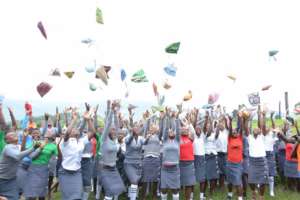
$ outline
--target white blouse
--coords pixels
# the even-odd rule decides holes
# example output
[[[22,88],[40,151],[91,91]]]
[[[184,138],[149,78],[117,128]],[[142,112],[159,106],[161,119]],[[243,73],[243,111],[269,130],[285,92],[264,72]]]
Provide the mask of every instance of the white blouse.
[[[265,157],[266,155],[264,140],[264,136],[261,134],[257,135],[256,139],[252,134],[248,136],[249,148],[249,156],[252,157],[256,158],[259,157]]]

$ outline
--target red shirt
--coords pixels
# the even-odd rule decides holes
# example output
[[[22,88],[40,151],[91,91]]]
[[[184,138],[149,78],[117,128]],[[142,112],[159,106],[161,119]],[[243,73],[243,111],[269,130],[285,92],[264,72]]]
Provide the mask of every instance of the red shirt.
[[[193,141],[186,135],[182,135],[180,139],[180,160],[185,161],[193,161],[194,159],[193,145]]]
[[[228,142],[228,150],[227,154],[228,158],[227,157],[228,161],[235,163],[241,163],[239,162],[243,161],[243,138],[241,133],[238,137],[230,137],[229,135]]]
[[[298,144],[297,152],[298,166],[298,172],[300,172],[300,144]]]
[[[92,151],[94,157],[96,154],[96,146],[97,142],[95,138],[93,137],[90,141],[92,145]]]
[[[291,158],[292,153],[294,145],[295,144],[289,143],[287,143],[286,146],[286,160],[294,162],[297,162],[297,159],[293,158]]]

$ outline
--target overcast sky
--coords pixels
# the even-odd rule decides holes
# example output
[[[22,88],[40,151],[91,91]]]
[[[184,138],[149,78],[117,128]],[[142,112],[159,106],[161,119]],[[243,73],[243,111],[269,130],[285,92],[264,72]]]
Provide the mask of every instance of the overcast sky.
[[[209,92],[220,92],[219,103],[232,107],[240,103],[248,103],[247,94],[261,90],[263,86],[271,84],[272,88],[265,92],[260,92],[264,103],[268,104],[271,109],[277,109],[278,100],[283,100],[284,91],[289,91],[291,107],[300,100],[298,81],[300,62],[299,56],[300,36],[300,22],[299,1],[279,0],[253,0],[249,1],[233,0],[192,1],[160,0],[143,1],[139,0],[45,0],[41,1],[31,0],[8,0],[0,2],[0,49],[1,53],[0,64],[0,93],[5,94],[6,99],[52,101],[82,101],[113,98],[122,98],[124,102],[137,101],[157,102],[151,89],[153,81],[159,85],[159,91],[166,96],[166,104],[174,105],[182,100],[183,96],[189,90],[193,90],[193,99],[186,106],[206,104]],[[120,68],[125,69],[129,78],[138,69],[144,69],[150,83],[137,84],[127,80],[130,91],[128,100],[124,98],[125,88],[120,79]],[[108,87],[105,86],[91,74],[85,72],[84,67],[92,64],[95,58],[98,65],[112,65]],[[60,78],[49,77],[50,69],[58,67],[62,71],[75,70],[73,79],[67,79],[64,75]],[[42,80],[52,84],[53,88],[44,98],[40,98],[35,88]],[[180,49],[177,55],[168,55],[163,51],[169,43],[181,41]],[[162,69],[169,63],[174,63],[178,70],[175,79],[166,75]],[[96,24],[95,19],[95,11],[97,6],[103,11],[104,25]],[[43,21],[49,40],[43,38],[36,25],[39,21]],[[90,81],[102,86],[103,90],[92,92],[87,88]],[[87,37],[96,40],[96,44],[89,48],[80,42]],[[274,49],[279,50],[276,62],[268,58],[268,51]],[[166,92],[161,86],[167,78],[173,87]],[[238,78],[234,84],[226,75],[233,75]]]

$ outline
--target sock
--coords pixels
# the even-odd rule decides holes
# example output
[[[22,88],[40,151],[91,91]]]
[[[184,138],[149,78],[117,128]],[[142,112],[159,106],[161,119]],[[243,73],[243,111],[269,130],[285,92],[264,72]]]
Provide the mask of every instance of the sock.
[[[228,192],[228,196],[231,197],[233,197],[233,193],[232,192]]]
[[[175,194],[172,195],[173,199],[174,200],[179,200],[179,193]]]
[[[94,198],[99,199],[100,199],[100,198],[102,187],[101,185],[97,184],[96,189],[96,197]]]
[[[167,200],[167,193],[165,194],[161,193],[161,200]]]
[[[105,200],[112,200],[114,198],[105,196],[104,199]]]
[[[82,195],[82,200],[88,200],[89,193],[87,192],[83,192]]]
[[[129,187],[129,196],[130,200],[136,200],[137,194],[137,190],[138,186],[133,184]]]
[[[240,196],[239,195],[238,200],[243,200],[243,198],[244,197]]]
[[[203,199],[204,197],[204,193],[200,193],[200,199]]]
[[[191,200],[193,200],[194,196],[193,192],[191,192],[190,199]]]
[[[114,195],[114,199],[113,197],[114,200],[118,200],[118,196],[120,195]]]
[[[269,179],[269,184],[270,194],[274,194],[274,177],[270,176]]]

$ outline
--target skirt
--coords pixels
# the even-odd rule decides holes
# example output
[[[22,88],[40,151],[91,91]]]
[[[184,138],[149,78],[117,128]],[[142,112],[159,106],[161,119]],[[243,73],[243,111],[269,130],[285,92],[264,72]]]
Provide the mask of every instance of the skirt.
[[[49,166],[48,164],[49,168],[49,176],[57,177],[56,176],[56,170],[57,160],[56,156],[52,156],[49,162]]]
[[[59,170],[58,174],[60,191],[61,191],[61,199],[64,200],[68,200],[81,199],[82,197],[82,190],[83,186],[82,179],[81,169],[74,171],[65,170],[62,166]]]
[[[225,153],[219,152],[218,155],[218,167],[220,175],[226,175],[226,170],[227,154]]]
[[[279,150],[277,155],[278,167],[278,171],[282,173],[282,174],[284,173],[286,156],[285,154],[286,154],[284,149],[280,149],[282,150]]]
[[[234,186],[238,186],[242,185],[242,181],[243,167],[242,162],[238,163],[234,163],[229,161],[227,163],[227,170],[226,174],[227,182],[230,183]]]
[[[272,177],[276,176],[277,172],[276,174],[276,167],[275,156],[274,152],[270,151],[268,151],[267,150],[266,155],[268,166],[269,176],[274,176]]]
[[[118,171],[116,167],[112,167],[104,166],[103,165],[100,179],[105,192],[105,196],[111,197],[122,194],[126,189],[124,184]]]
[[[161,180],[160,178],[161,189],[180,189],[180,170],[178,165],[173,165],[175,166],[162,166],[161,171]]]
[[[26,183],[24,186],[24,195],[26,198],[33,197],[45,197],[47,193],[48,189],[48,180],[49,172],[48,165],[37,165],[31,164],[28,170],[28,174],[27,176]]]
[[[268,183],[268,174],[269,176],[268,170],[267,159],[264,157],[256,157],[258,158],[249,157],[249,165],[248,182],[251,184],[264,184]]]
[[[27,179],[28,169],[26,169],[21,165],[18,166],[16,177],[17,176],[16,180],[17,182],[18,193],[23,193],[24,191],[24,187],[27,181]]]
[[[297,162],[290,161],[286,160],[285,162],[284,169],[284,176],[290,178],[298,178]]]
[[[249,157],[244,157],[243,160],[242,164],[243,170],[243,174],[248,174],[249,168]]]
[[[93,168],[92,163],[92,159],[90,158],[82,158],[81,163],[82,175],[83,187],[91,187],[92,172]]]
[[[157,182],[159,178],[160,164],[160,159],[159,157],[155,157],[149,156],[150,157],[146,157],[143,159],[142,168],[142,182]]]
[[[192,186],[196,184],[195,172],[194,161],[180,161],[180,165],[179,163],[180,169],[180,185],[183,186]]]
[[[19,198],[17,187],[17,183],[16,178],[12,178],[14,179],[0,179],[0,196],[6,197],[9,200],[18,200]]]
[[[205,157],[205,166],[206,180],[214,180],[219,179],[219,173],[218,168],[217,155],[211,154],[206,154]]]
[[[142,167],[140,163],[124,163],[124,169],[129,180],[130,184],[135,184],[136,186],[139,182],[141,178],[142,171]]]
[[[198,183],[202,183],[205,182],[206,179],[205,174],[205,158],[206,157],[202,156],[195,155],[194,158],[195,174],[196,180]]]

